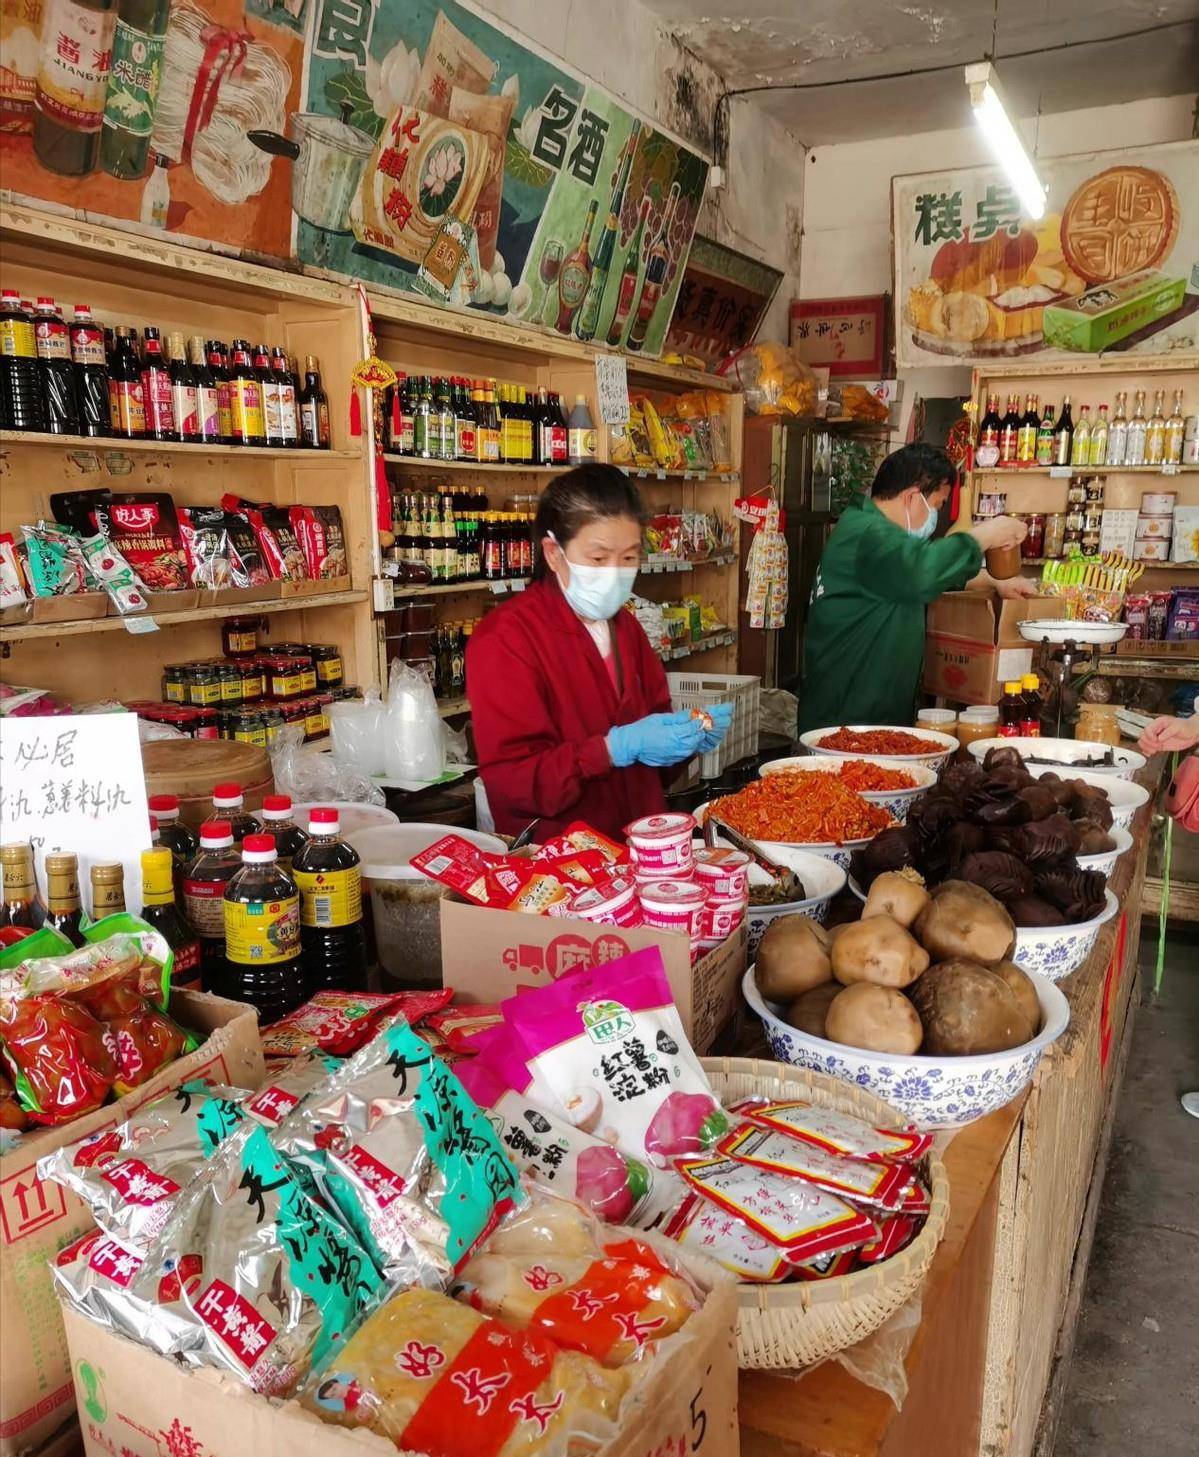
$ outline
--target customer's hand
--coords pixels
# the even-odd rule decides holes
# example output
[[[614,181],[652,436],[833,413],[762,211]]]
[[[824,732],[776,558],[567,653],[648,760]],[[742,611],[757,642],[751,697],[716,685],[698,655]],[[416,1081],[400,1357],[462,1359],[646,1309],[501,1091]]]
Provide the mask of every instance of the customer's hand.
[[[1194,748],[1199,742],[1199,713],[1186,718],[1166,716],[1158,717],[1144,730],[1139,740],[1139,748],[1146,753],[1184,751]]]
[[[985,520],[973,526],[972,533],[984,551],[996,548],[1003,548],[1018,545],[1024,540],[1028,530],[1027,524],[1017,518],[1009,516],[1000,516]]]
[[[714,704],[704,711],[713,719],[713,728],[703,731],[699,748],[701,753],[706,753],[716,748],[723,740],[731,725],[733,714],[733,704]]]
[[[704,733],[701,723],[691,717],[690,709],[677,712],[653,714],[631,724],[612,727],[606,739],[613,766],[622,768],[638,762],[655,767],[666,767],[686,761],[700,751]]]
[[[995,581],[995,589],[1000,597],[1009,600],[1032,598],[1041,594],[1041,587],[1039,583],[1032,579],[1017,576],[1009,579]]]

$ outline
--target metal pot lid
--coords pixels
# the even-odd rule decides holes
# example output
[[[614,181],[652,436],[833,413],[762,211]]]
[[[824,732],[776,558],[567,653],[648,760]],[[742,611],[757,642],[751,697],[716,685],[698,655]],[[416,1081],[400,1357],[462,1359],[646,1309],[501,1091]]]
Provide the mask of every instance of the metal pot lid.
[[[317,113],[296,113],[291,118],[297,137],[319,143],[351,156],[368,157],[375,145],[375,140],[365,132],[334,117]]]

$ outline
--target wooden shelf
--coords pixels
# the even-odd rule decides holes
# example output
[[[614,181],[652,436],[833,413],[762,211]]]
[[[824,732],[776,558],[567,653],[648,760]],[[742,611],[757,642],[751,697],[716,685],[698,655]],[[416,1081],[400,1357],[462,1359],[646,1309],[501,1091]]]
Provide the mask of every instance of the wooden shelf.
[[[562,473],[574,468],[569,465],[549,465],[502,463],[497,464],[457,460],[452,461],[404,455],[385,452],[382,457],[386,463],[424,469],[494,474],[534,473],[543,474]]]
[[[1006,468],[975,468],[965,474],[970,477],[982,477],[1015,480],[1042,475],[1065,481],[1071,477],[1120,474],[1159,475],[1169,477],[1180,474],[1199,473],[1199,465],[1176,463],[1164,466],[1156,465],[1049,466]]]
[[[694,561],[677,559],[648,560],[641,562],[638,575],[679,574],[690,573],[697,569],[710,566],[726,566],[736,562],[736,557],[732,552]]]
[[[1184,571],[1199,570],[1199,562],[1185,563],[1140,561],[1135,564],[1143,567],[1146,571],[1153,570]],[[1068,561],[1070,558],[1056,558],[1037,557],[1022,559],[1021,566],[1043,565],[1051,561]]]
[[[680,661],[703,653],[713,649],[733,645],[736,641],[736,633],[726,629],[700,640],[684,644],[659,652],[658,656],[665,662]]]
[[[391,585],[394,601],[406,601],[425,597],[458,594],[490,593],[498,597],[510,595],[524,590],[530,579],[524,578],[493,580],[475,580],[457,583],[404,586],[396,584],[389,577],[377,580]]]
[[[690,471],[668,471],[650,468],[635,468],[621,465],[617,468],[623,471],[627,476],[640,480],[724,484],[735,484],[740,482],[740,472],[719,472],[698,470]]]
[[[468,699],[464,696],[458,698],[439,700],[438,705],[439,713],[442,718],[449,718],[467,714],[471,711]]]
[[[353,605],[368,600],[369,593],[359,590],[303,596],[200,608],[154,616],[160,630],[191,623],[213,621],[236,616],[256,616],[321,608]],[[126,618],[110,616],[89,620],[23,624],[0,627],[0,642],[10,642],[28,639],[49,639],[125,630]]]
[[[156,454],[181,454],[189,456],[237,456],[252,460],[272,458],[316,465],[329,461],[361,460],[361,452],[357,450],[318,450],[294,447],[252,446],[235,446],[219,444],[168,442],[139,439],[120,439],[109,437],[88,437],[38,432],[0,430],[0,444],[36,447],[53,447],[78,451],[151,453]]]

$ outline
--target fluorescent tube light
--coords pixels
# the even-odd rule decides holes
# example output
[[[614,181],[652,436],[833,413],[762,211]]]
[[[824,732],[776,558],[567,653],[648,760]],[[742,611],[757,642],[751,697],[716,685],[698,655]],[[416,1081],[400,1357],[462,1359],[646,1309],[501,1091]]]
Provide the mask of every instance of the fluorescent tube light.
[[[1046,192],[1005,105],[993,65],[989,61],[965,66],[965,75],[975,119],[997,161],[1001,165],[1021,202],[1024,212],[1034,219],[1039,219],[1045,214]]]

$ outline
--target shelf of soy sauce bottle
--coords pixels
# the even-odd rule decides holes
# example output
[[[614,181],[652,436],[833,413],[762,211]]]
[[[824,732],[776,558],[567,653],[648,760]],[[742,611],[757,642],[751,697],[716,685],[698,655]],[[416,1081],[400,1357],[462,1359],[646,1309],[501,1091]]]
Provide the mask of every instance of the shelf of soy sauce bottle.
[[[0,445],[15,445],[101,452],[126,452],[215,456],[236,456],[248,459],[284,459],[315,464],[333,460],[356,460],[362,458],[359,450],[314,449],[305,447],[228,445],[203,442],[168,442],[146,439],[105,436],[93,436],[12,430],[0,430]]]

